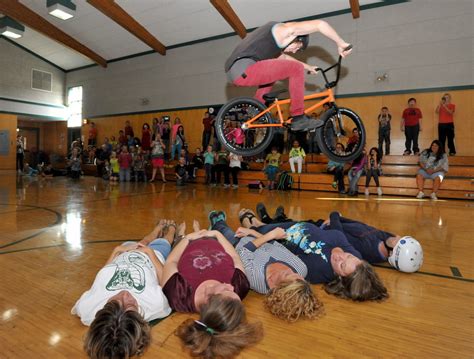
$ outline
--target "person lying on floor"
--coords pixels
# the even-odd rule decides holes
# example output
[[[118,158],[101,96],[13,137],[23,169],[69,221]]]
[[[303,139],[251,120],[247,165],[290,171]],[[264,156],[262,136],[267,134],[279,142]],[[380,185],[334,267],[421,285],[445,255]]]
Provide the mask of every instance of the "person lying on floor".
[[[312,223],[323,229],[334,229],[343,232],[351,245],[361,253],[363,259],[372,264],[377,263],[389,262],[395,268],[400,271],[409,273],[418,271],[421,267],[423,262],[423,250],[420,243],[411,236],[399,236],[368,225],[362,222],[342,217],[339,212],[332,212],[327,220],[322,219],[304,221]],[[269,222],[273,222],[279,220],[292,224],[297,223],[286,217],[283,206],[278,207],[276,213],[277,218],[273,219],[269,216],[264,205],[260,202],[257,206],[257,213]],[[265,233],[268,229],[264,226],[256,230],[261,233]],[[270,229],[274,227],[267,227]]]
[[[339,297],[356,301],[375,300],[383,300],[388,298],[387,290],[371,265],[366,261],[362,259],[362,255],[350,244],[342,232],[335,230],[323,230],[311,223],[305,222],[288,222],[265,225],[256,218],[252,211],[243,208],[238,215],[243,226],[237,230],[248,236],[259,238],[277,228],[285,229],[285,235],[281,235],[282,244],[305,263],[308,269],[308,273],[305,279],[313,284],[324,283],[325,292]],[[250,227],[260,227],[258,231]]]
[[[235,233],[226,223],[226,214],[222,211],[212,211],[209,215],[212,229],[221,232],[231,244],[235,246],[237,252],[241,259],[250,283],[250,288],[259,293],[266,295],[264,302],[267,309],[274,315],[281,319],[293,322],[302,317],[313,319],[323,314],[323,305],[316,297],[309,283],[304,279],[307,275],[308,270],[303,261],[294,255],[280,243],[274,240],[283,239],[286,235],[283,229],[277,228],[258,238],[247,236],[244,232],[239,230]]]
[[[80,317],[83,324],[90,326],[85,338],[84,348],[90,358],[126,358],[143,354],[151,342],[149,321],[167,316],[171,313],[171,309],[160,285],[162,283],[163,265],[171,249],[171,243],[174,237],[174,227],[168,227],[169,221],[161,220],[154,229],[139,242],[126,242],[115,248],[103,268],[98,272],[91,288],[83,294],[73,307],[71,313]]]
[[[165,264],[163,278],[164,285],[163,290],[167,297],[172,308],[180,312],[192,312],[199,313],[199,320],[187,319],[177,328],[176,333],[193,356],[200,356],[208,358],[221,357],[234,357],[244,348],[259,341],[263,334],[261,323],[247,323],[245,309],[242,303],[250,288],[248,279],[245,274],[243,265],[235,249],[219,231],[200,230],[198,222],[194,221],[194,232],[185,236],[185,223],[179,225],[177,241]]]

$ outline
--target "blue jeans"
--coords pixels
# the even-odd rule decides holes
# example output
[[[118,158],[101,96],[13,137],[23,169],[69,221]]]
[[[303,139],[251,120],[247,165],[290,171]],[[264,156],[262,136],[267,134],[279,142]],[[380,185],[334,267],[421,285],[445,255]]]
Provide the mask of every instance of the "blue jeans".
[[[349,190],[352,192],[357,192],[358,190],[358,182],[361,176],[365,174],[365,170],[364,169],[358,170],[360,171],[355,172],[354,168],[351,168],[348,173],[349,182]]]
[[[220,222],[216,222],[212,227],[212,230],[216,230],[218,231],[235,247],[239,241],[239,237],[235,237],[235,233],[228,225],[225,221],[218,221]]]
[[[166,259],[169,255],[171,251],[171,247],[170,243],[166,240],[162,238],[158,238],[148,244],[149,247],[158,252],[162,254],[163,257],[166,261]],[[135,244],[137,243],[133,241],[128,241],[123,243],[124,245]]]
[[[174,160],[175,151],[177,150],[177,157],[179,161],[179,159],[181,154],[182,144],[181,142],[177,143],[176,145],[176,143],[172,145],[171,154],[170,160]]]
[[[265,234],[273,230],[274,229],[279,227],[285,229],[285,230],[289,228],[299,222],[285,222],[281,223],[276,223],[266,224],[262,226],[258,227],[253,227],[251,228],[262,234]]]
[[[119,174],[119,178],[120,182],[124,182],[125,181],[130,182],[130,172],[131,174],[130,168],[120,168]]]

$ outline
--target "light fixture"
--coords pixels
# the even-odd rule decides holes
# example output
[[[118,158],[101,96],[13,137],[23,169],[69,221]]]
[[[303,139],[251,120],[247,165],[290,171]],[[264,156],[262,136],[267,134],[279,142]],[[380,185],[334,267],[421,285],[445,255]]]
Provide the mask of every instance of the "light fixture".
[[[47,6],[49,14],[63,20],[67,20],[71,18],[75,15],[76,5],[70,0],[47,0]]]
[[[23,34],[25,30],[25,27],[16,21],[10,18],[11,17],[4,16],[4,17],[0,19],[0,35],[16,39],[22,37]]]

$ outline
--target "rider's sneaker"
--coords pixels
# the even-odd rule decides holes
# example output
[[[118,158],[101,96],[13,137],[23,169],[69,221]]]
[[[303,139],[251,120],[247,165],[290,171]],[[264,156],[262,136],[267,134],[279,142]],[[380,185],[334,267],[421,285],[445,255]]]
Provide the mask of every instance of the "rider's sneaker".
[[[324,123],[322,120],[318,119],[316,120],[309,117],[303,114],[304,115],[293,116],[292,121],[290,128],[293,131],[307,131],[313,129],[315,129],[321,127]]]

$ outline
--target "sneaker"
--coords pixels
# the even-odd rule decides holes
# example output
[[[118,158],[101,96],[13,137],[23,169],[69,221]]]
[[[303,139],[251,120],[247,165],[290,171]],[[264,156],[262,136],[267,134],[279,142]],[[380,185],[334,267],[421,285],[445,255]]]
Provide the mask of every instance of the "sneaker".
[[[383,188],[379,187],[378,186],[377,191],[378,196],[382,196],[383,194],[382,189]]]
[[[236,184],[232,185],[232,187],[233,189],[237,189],[239,186]]]
[[[226,221],[226,216],[225,212],[221,211],[216,211],[214,210],[210,212],[208,216],[210,223],[210,229],[212,229],[215,225],[217,223],[221,221]]]
[[[224,184],[223,187],[225,188],[229,188],[230,186],[230,184]]]
[[[274,218],[281,218],[279,219],[287,218],[285,213],[284,212],[284,208],[283,206],[279,206],[275,211]]]
[[[369,196],[370,194],[369,190],[367,187],[365,190],[365,196]]]
[[[421,154],[419,153],[421,152],[418,151],[414,152],[415,157],[416,156],[419,156]]]
[[[337,182],[332,182],[332,186],[335,190],[337,187]]]
[[[457,154],[452,152],[451,152],[450,151],[449,156],[454,156]]]
[[[432,200],[438,200],[436,193],[432,192],[430,196]]]
[[[256,207],[256,212],[262,222],[267,223],[267,224],[271,222],[272,220],[272,219],[269,215],[264,204],[262,203],[258,203]]]
[[[411,154],[411,151],[406,150],[405,152],[404,150],[403,156],[407,156]]]
[[[316,120],[309,117],[304,114],[296,116],[292,117],[292,122],[290,128],[293,131],[307,131],[311,129],[315,129],[320,127],[323,126],[324,122],[322,120],[318,119]]]
[[[425,196],[424,192],[420,191],[419,192],[416,197],[418,199],[423,199]]]

